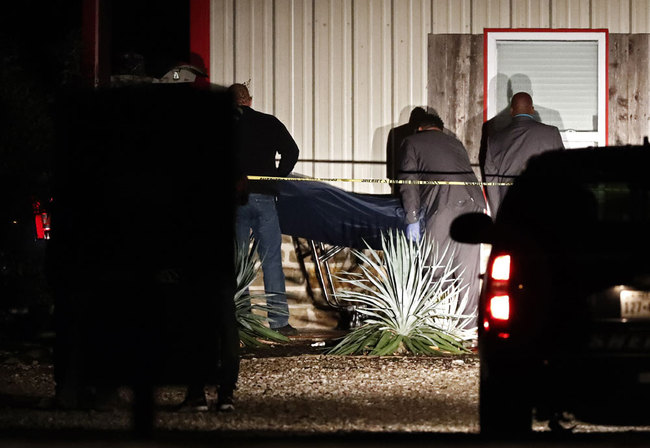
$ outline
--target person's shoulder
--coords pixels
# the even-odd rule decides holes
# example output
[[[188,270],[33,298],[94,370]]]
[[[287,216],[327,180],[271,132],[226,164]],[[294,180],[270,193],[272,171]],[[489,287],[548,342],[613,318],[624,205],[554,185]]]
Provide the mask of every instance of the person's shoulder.
[[[549,132],[559,132],[557,127],[550,125],[544,123],[534,118],[528,117],[515,117],[511,123],[506,128],[499,132],[494,135],[506,135],[511,132],[518,128],[520,129],[523,128],[529,131],[540,132],[544,133]]]
[[[431,131],[429,137],[438,144],[454,147],[462,147],[464,150],[464,147],[462,143],[455,135],[450,132],[446,132],[444,131]]]
[[[546,128],[544,129],[555,132],[559,132],[559,128],[553,125],[543,123],[539,123],[541,124]]]
[[[424,144],[451,147],[460,147],[464,149],[464,147],[462,143],[455,135],[441,131],[432,130],[430,131],[419,132],[407,138],[411,139],[415,144],[420,143]]]
[[[461,143],[460,139],[451,131],[446,128],[441,131],[435,131],[435,133],[438,137],[437,138],[447,141]]]
[[[268,114],[266,114],[257,110],[253,109],[252,107],[246,106],[240,106],[242,113],[243,116],[251,118],[261,118]]]
[[[533,123],[536,121],[533,119],[517,120],[513,118],[507,123],[503,126],[493,130],[489,135],[487,139],[500,139],[505,138],[510,134],[517,128],[523,126],[529,126],[529,123]]]
[[[411,146],[416,146],[418,142],[420,139],[420,135],[421,134],[417,133],[416,134],[406,135],[402,140],[401,145],[402,147]]]
[[[250,108],[248,108],[251,116],[257,121],[264,124],[273,125],[279,125],[284,126],[280,120],[275,116],[271,114],[263,112]]]
[[[404,138],[404,142],[411,144],[414,146],[418,146],[418,145],[430,143],[434,137],[432,137],[433,131],[419,131],[415,133],[410,135],[409,135]]]
[[[534,124],[530,125],[530,126],[541,132],[546,133],[559,133],[559,129],[555,126],[534,120],[530,120],[534,122]]]

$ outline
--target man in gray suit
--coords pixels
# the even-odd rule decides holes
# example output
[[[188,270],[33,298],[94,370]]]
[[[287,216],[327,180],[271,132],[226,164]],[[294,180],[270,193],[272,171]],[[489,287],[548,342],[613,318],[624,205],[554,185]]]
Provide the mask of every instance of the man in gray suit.
[[[557,127],[543,124],[534,119],[535,110],[531,96],[523,91],[512,96],[510,112],[513,118],[511,123],[502,130],[492,135],[488,139],[484,170],[486,182],[512,182],[523,170],[529,158],[545,151],[564,148],[560,133]],[[496,217],[501,202],[509,186],[487,186],[487,196],[492,216]]]
[[[482,190],[479,185],[418,185],[400,184],[400,194],[406,215],[407,235],[410,239],[418,241],[421,236],[420,221],[421,209],[423,212],[427,237],[436,244],[440,255],[447,249],[445,258],[437,261],[447,264],[450,260],[454,266],[458,266],[456,273],[460,280],[468,288],[469,300],[465,312],[469,314],[474,312],[478,304],[479,282],[479,245],[462,244],[454,241],[449,234],[451,222],[458,216],[465,213],[484,211],[486,207]],[[407,180],[454,181],[479,183],[472,169],[466,149],[458,139],[443,132],[444,124],[440,117],[434,114],[427,114],[419,120],[417,134],[407,137],[401,147],[400,179]],[[474,320],[469,327],[476,325]]]

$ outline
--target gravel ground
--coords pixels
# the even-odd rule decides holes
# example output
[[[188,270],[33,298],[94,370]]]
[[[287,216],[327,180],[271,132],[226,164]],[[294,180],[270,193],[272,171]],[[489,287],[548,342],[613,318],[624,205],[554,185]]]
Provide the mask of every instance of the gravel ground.
[[[161,387],[157,393],[156,429],[169,430],[221,430],[241,432],[262,432],[269,431],[302,434],[347,432],[474,432],[478,431],[477,404],[478,380],[478,359],[474,355],[452,358],[412,357],[349,357],[321,355],[310,345],[319,338],[302,338],[287,346],[276,346],[248,352],[242,355],[240,378],[235,397],[236,410],[232,413],[179,413],[173,408],[183,400],[183,387]],[[129,412],[125,410],[106,412],[64,411],[52,408],[49,404],[54,394],[53,369],[49,360],[32,360],[25,353],[0,352],[0,429],[126,429],[129,425]],[[128,401],[128,391],[121,394]]]
[[[235,396],[236,410],[232,413],[179,413],[175,408],[184,398],[184,387],[162,387],[157,392],[156,429],[164,431],[221,431],[232,433],[331,434],[369,432],[374,433],[478,433],[478,381],[479,361],[476,355],[457,357],[431,357],[397,356],[383,357],[322,355],[310,344],[323,339],[303,337],[289,344],[245,352],[242,356],[239,386]],[[107,412],[65,411],[53,408],[50,404],[54,395],[53,368],[46,356],[28,351],[0,350],[0,430],[124,430],[130,427],[130,412],[125,408]],[[619,428],[578,424],[577,432],[650,431],[650,428]],[[544,431],[546,427],[544,422],[537,422],[534,429]],[[128,401],[128,390],[121,394]]]
[[[240,388],[237,394],[238,414],[219,419],[224,428],[277,429],[304,432],[361,431],[397,431],[402,432],[423,431],[465,432],[478,430],[477,411],[477,358],[471,357],[460,359],[442,359],[419,357],[342,357],[311,355],[280,358],[252,358],[243,360]]]

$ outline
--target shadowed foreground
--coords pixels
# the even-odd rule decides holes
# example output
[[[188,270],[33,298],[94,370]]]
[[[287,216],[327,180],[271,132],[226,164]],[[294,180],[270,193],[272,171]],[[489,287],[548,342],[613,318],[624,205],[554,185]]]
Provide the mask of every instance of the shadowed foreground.
[[[162,445],[249,446],[340,446],[344,445],[365,446],[504,446],[497,442],[487,442],[478,435],[478,358],[474,355],[452,358],[414,357],[363,357],[323,356],[312,344],[323,340],[323,334],[303,334],[289,344],[247,351],[243,355],[234,413],[180,413],[175,408],[182,401],[184,389],[178,385],[158,388],[154,439],[142,445],[134,442],[130,433],[129,391],[122,391],[122,407],[111,411],[65,411],[51,407],[54,390],[52,367],[45,347],[4,348],[0,352],[0,447],[7,441],[12,446],[70,446],[71,439],[83,441],[82,446],[158,446]],[[545,431],[545,423],[537,422],[535,428],[538,432],[524,444],[539,446],[644,446],[649,428],[606,427],[578,424],[577,434],[558,437]],[[515,442],[510,446],[524,446]]]
[[[291,434],[303,434],[370,431],[407,432],[477,432],[478,359],[473,356],[458,358],[405,357],[347,357],[319,355],[311,345],[314,339],[305,337],[286,347],[268,347],[243,354],[238,389],[235,396],[236,411],[232,413],[178,413],[175,408],[183,399],[184,387],[168,385],[157,390],[156,430],[260,432],[281,432]],[[128,405],[130,395],[128,389],[121,392],[122,406],[108,412],[88,411],[67,411],[55,409],[50,405],[54,390],[51,364],[46,360],[30,360],[29,354],[5,351],[0,369],[0,429],[43,429],[126,430],[130,424]]]

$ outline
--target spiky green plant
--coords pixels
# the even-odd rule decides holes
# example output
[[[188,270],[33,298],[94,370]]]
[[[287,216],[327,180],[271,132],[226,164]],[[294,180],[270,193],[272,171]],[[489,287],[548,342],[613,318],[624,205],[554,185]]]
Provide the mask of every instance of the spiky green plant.
[[[469,298],[465,287],[459,287],[455,274],[458,269],[449,263],[442,265],[441,260],[453,258],[445,256],[448,248],[441,254],[425,236],[418,242],[412,242],[401,232],[392,231],[382,235],[382,254],[368,247],[367,253],[355,250],[354,254],[360,259],[362,273],[346,273],[340,280],[351,287],[338,293],[339,298],[357,305],[364,321],[363,325],[353,330],[328,353],[341,355],[354,354],[385,355],[409,352],[416,354],[435,355],[468,353],[464,343],[476,336],[476,328],[468,329],[464,328],[475,314],[462,314]],[[426,263],[431,258],[431,264]]]
[[[258,259],[256,251],[257,243],[253,240],[251,244],[245,245],[235,244],[235,265],[237,277],[237,286],[235,297],[236,318],[239,328],[240,339],[246,346],[253,347],[263,346],[259,339],[277,342],[289,342],[288,338],[264,325],[267,317],[253,312],[257,310],[267,313],[273,309],[267,305],[252,303],[252,299],[265,298],[268,294],[250,294],[249,287],[255,279],[259,271]],[[277,314],[279,310],[272,310]]]

